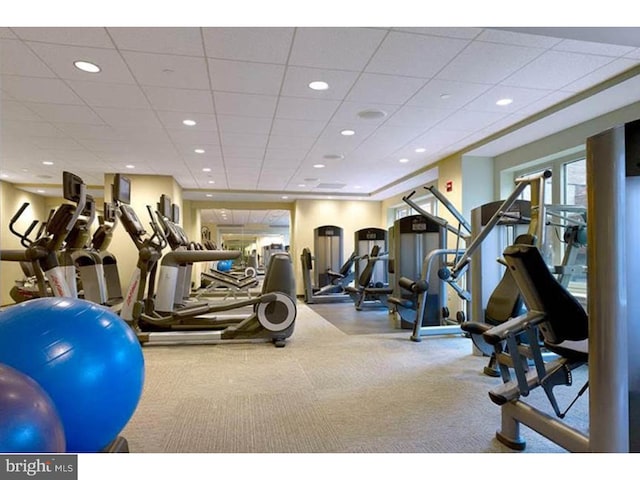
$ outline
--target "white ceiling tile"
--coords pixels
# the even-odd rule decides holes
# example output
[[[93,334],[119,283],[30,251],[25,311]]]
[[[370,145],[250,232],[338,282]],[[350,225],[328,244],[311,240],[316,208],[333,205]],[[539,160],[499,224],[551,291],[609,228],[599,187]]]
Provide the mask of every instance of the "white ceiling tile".
[[[206,90],[209,89],[209,80],[207,72],[206,62],[204,58],[134,52],[127,51],[121,53],[140,85]]]
[[[271,129],[272,119],[265,117],[251,117],[227,115],[218,115],[217,119],[219,130],[223,133],[239,133],[268,134]]]
[[[357,72],[290,66],[287,68],[281,94],[285,96],[310,98],[319,99],[332,99],[339,100],[343,99],[353,85],[358,76]],[[329,89],[320,91],[311,89],[308,85],[313,81],[326,81],[329,85]]]
[[[409,100],[408,104],[428,108],[445,109],[454,109],[462,107],[489,89],[490,85],[449,80],[431,79],[420,91]],[[449,95],[444,99],[442,95]]]
[[[362,28],[328,28],[307,27],[296,29],[296,33],[289,59],[289,65],[360,71],[364,68],[385,35],[386,31]]]
[[[532,115],[536,113],[552,106],[574,95],[574,92],[564,91],[556,91],[541,99],[537,101],[530,104],[523,108],[518,110],[517,113],[521,114],[525,114]]]
[[[429,109],[421,107],[411,106],[402,107],[392,115],[384,125],[397,126],[410,126],[421,127],[422,129],[426,129],[442,121],[453,114],[456,111],[449,109]]]
[[[264,155],[265,151],[265,147],[250,147],[242,145],[239,146],[235,145],[227,145],[222,147],[222,149],[225,159],[227,156],[232,157],[238,157],[249,158],[262,159]]]
[[[397,105],[372,103],[352,102],[343,102],[338,109],[332,119],[332,121],[336,121],[350,123],[356,126],[361,125],[369,126],[372,125],[378,125],[383,123],[400,107]],[[378,110],[386,113],[386,116],[374,119],[364,119],[358,116],[358,113],[365,110]]]
[[[347,100],[357,102],[371,102],[402,105],[421,88],[425,84],[425,80],[421,78],[406,77],[378,74],[364,73],[360,77],[348,95]]]
[[[1,119],[4,126],[8,120],[42,121],[42,119],[31,110],[19,102],[10,100],[3,100],[0,104]]]
[[[468,39],[470,40],[476,38],[483,30],[482,28],[470,27],[395,27],[391,30],[416,34],[431,35],[449,37],[453,38]]]
[[[75,45],[87,47],[115,48],[105,29],[101,27],[75,27],[69,28],[47,27],[21,27],[12,29],[21,39],[50,43],[69,45]]]
[[[211,114],[190,114],[188,116],[181,112],[161,111],[157,112],[158,117],[162,123],[167,129],[184,131],[185,132],[196,132],[200,131],[215,132],[217,131],[217,124],[215,115]],[[189,126],[185,125],[181,122],[186,119],[190,119],[195,121],[197,125]]]
[[[449,130],[459,130],[471,133],[486,127],[508,115],[510,113],[487,112],[463,111],[458,111],[438,124],[438,128]]]
[[[63,123],[58,123],[60,129],[68,135],[76,139],[100,139],[123,140],[122,136],[118,133],[109,125],[97,125],[73,123],[69,124]]]
[[[73,46],[66,46],[32,42],[26,44],[62,79],[89,81],[96,82],[106,82],[134,84],[135,80],[118,52],[113,49],[96,48]],[[84,72],[76,68],[73,63],[78,60],[88,61],[97,65],[102,69],[96,74]]]
[[[540,48],[534,48],[476,41],[470,45],[438,74],[436,78],[459,81],[463,78],[465,82],[492,84],[498,83],[530,62],[545,51]]]
[[[204,130],[197,131],[193,130],[189,131],[184,129],[167,129],[168,134],[173,141],[179,144],[186,144],[191,145],[195,148],[199,148],[201,145],[208,144],[214,144],[218,143],[218,134],[214,131],[202,131]]]
[[[596,70],[592,73],[588,74],[576,81],[562,87],[563,91],[569,91],[578,92],[586,89],[596,84],[598,84],[639,64],[640,60],[634,60],[622,58],[615,60],[608,64]]]
[[[32,139],[32,143],[40,148],[45,149],[49,149],[53,150],[57,149],[76,150],[83,150],[84,147],[74,140],[70,138],[44,137],[35,137]]]
[[[269,145],[266,151],[265,156],[265,160],[274,161],[284,161],[288,164],[294,161],[300,161],[307,155],[308,149],[306,148],[276,148],[273,146]]]
[[[507,31],[507,30],[487,28],[476,38],[476,40],[489,42],[532,47],[537,47],[547,49],[552,47],[560,42],[560,38],[546,36],[535,34]]]
[[[206,151],[202,154],[198,154],[194,152],[196,146],[188,144],[187,145],[179,144],[176,147],[179,153],[186,159],[194,159],[192,160],[204,159],[208,161],[215,160],[222,160],[222,155],[221,146],[218,144],[198,144],[197,147]]]
[[[277,118],[310,120],[328,120],[333,115],[340,103],[338,100],[323,100],[302,98],[284,97],[280,97],[278,104],[276,115]]]
[[[640,48],[638,48],[626,54],[625,57],[629,58],[640,59]]]
[[[272,118],[275,112],[277,97],[273,96],[219,92],[214,92],[215,109],[218,114],[263,117],[267,117]]]
[[[154,127],[146,127],[137,125],[133,126],[129,125],[117,125],[112,127],[114,131],[122,138],[134,142],[144,142],[165,143],[169,142],[166,131],[162,128]]]
[[[262,159],[253,158],[225,156],[225,164],[229,165],[231,169],[251,169],[255,170],[259,169],[262,162]],[[255,176],[257,177],[257,170]]]
[[[22,75],[36,77],[44,77],[55,78],[55,75],[49,67],[41,60],[22,42],[18,40],[0,39],[0,62],[1,70],[4,75]]]
[[[221,136],[221,141],[223,149],[228,146],[258,148],[265,148],[268,140],[268,135],[251,134],[223,133]]]
[[[152,105],[157,110],[199,113],[214,113],[212,93],[210,91],[200,90],[169,88],[144,86],[143,89]]]
[[[0,87],[15,99],[27,102],[55,103],[60,104],[83,105],[82,101],[62,80],[56,79],[27,77],[23,77],[3,75],[0,81]]]
[[[631,46],[617,45],[582,41],[576,40],[567,39],[563,40],[553,47],[553,50],[598,55],[618,57],[623,56],[633,51],[635,48]]]
[[[315,138],[311,137],[297,137],[286,135],[272,135],[269,137],[269,141],[268,145],[273,148],[309,149],[315,143]]]
[[[280,135],[294,137],[317,137],[325,127],[327,123],[326,121],[298,120],[276,118],[273,122],[271,133],[273,135]]]
[[[279,191],[284,189],[289,177],[284,177],[280,175],[276,176],[272,176],[266,177],[261,175],[257,185],[257,189],[270,190],[277,190]]]
[[[528,88],[559,89],[573,82],[612,61],[611,57],[598,56],[556,51],[548,51],[541,56],[502,81],[503,84]]]
[[[13,34],[9,27],[0,27],[0,38],[17,38],[15,34]]]
[[[2,122],[2,134],[9,134],[14,138],[27,138],[31,136],[65,137],[68,135],[61,130],[61,129],[51,123],[45,122],[40,118],[36,121],[22,120],[16,119],[12,120],[3,117]]]
[[[237,60],[264,62],[282,64],[286,63],[294,30],[293,28],[282,28],[268,27],[264,28],[242,27],[208,27],[202,29],[207,57]]]
[[[83,81],[68,81],[68,84],[88,105],[98,107],[106,107],[137,108],[146,109],[150,108],[149,103],[138,85],[112,84]]]
[[[469,44],[469,40],[433,36],[419,35],[397,32],[392,32],[385,39],[383,43],[367,66],[365,71],[369,72],[429,78],[434,76]]]
[[[515,87],[511,87],[503,85],[499,85],[490,89],[480,96],[466,105],[463,109],[468,110],[504,113],[510,113],[515,111],[543,98],[551,93],[551,90],[532,89]],[[496,105],[497,100],[508,98],[514,100],[511,104],[504,106]]]
[[[210,73],[213,90],[230,92],[275,95],[279,93],[282,83],[285,67],[280,65],[251,62],[244,62],[212,59],[208,59]]]
[[[101,118],[96,115],[89,107],[80,105],[66,105],[46,104],[31,104],[29,107],[44,119],[51,122],[72,123],[81,123],[99,125],[104,123]]]
[[[113,126],[130,127],[135,126],[153,128],[161,128],[161,124],[152,110],[124,108],[98,107],[92,109],[108,124]]]
[[[202,39],[199,28],[193,27],[145,27],[141,28],[119,27],[111,27],[107,30],[112,37],[117,47],[121,50],[128,50],[157,53],[181,55],[204,56],[202,44]]]

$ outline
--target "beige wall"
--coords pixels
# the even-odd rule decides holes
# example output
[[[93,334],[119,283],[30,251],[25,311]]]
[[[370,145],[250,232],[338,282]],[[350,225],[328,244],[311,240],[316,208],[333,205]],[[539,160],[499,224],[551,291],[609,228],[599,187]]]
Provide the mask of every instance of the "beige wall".
[[[16,188],[10,183],[0,181],[0,216],[1,220],[0,237],[0,249],[7,250],[24,250],[19,238],[10,232],[9,225],[10,220],[24,202],[29,202],[28,206],[15,225],[17,231],[22,232],[30,225],[33,220],[46,221],[48,210],[45,205],[45,197],[23,191]],[[0,265],[0,304],[5,305],[14,303],[9,294],[16,281],[25,277],[18,263],[3,261]],[[32,234],[32,239],[37,231],[37,226]]]
[[[386,220],[381,213],[381,202],[373,201],[306,200],[297,200],[295,204],[295,211],[292,221],[291,252],[296,277],[297,293],[302,296],[303,291],[300,258],[303,248],[307,247],[313,250],[314,244],[314,228],[325,225],[335,225],[343,228],[343,256],[345,260],[354,249],[354,232],[360,229],[370,227],[386,228]]]

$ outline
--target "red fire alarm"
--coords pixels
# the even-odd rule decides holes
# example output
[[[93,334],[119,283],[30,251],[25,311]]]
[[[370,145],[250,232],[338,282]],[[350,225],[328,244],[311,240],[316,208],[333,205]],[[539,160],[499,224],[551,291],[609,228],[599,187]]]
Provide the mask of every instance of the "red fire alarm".
[[[447,181],[446,184],[446,192],[451,192],[453,189],[453,182],[451,181]]]

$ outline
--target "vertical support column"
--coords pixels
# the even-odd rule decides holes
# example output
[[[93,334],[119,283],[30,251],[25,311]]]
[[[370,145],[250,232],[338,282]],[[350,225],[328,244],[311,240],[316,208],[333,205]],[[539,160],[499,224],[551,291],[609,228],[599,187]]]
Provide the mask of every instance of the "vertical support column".
[[[625,229],[626,225],[625,180],[625,143],[624,126],[619,126],[587,139],[588,231],[588,302],[589,324],[589,379],[590,451],[595,452],[627,452],[629,448],[629,436],[627,310]]]

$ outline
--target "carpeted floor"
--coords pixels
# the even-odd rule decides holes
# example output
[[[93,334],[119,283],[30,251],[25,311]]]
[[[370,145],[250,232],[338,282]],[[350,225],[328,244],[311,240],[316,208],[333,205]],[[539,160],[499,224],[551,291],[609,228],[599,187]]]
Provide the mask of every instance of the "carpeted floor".
[[[501,381],[481,374],[487,359],[472,355],[471,341],[461,336],[427,337],[420,343],[410,342],[408,330],[398,330],[388,333],[348,334],[299,301],[296,330],[285,348],[278,349],[270,344],[229,344],[206,346],[145,347],[146,384],[138,409],[122,433],[129,440],[131,452],[222,452],[288,453],[357,452],[386,453],[413,452],[434,453],[513,452],[495,440],[495,432],[499,427],[500,409],[489,400],[487,391]],[[528,452],[560,452],[564,450],[523,426]],[[588,415],[588,395],[584,395],[571,410],[565,421],[580,428],[586,428]],[[535,390],[529,400],[546,408],[547,401]],[[331,317],[331,305],[322,308],[324,316]],[[567,405],[571,397],[560,396],[561,404]],[[578,373],[575,383],[577,389],[581,385]]]

